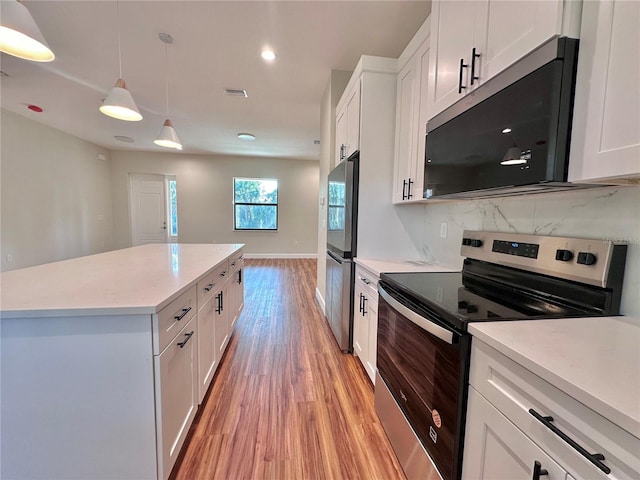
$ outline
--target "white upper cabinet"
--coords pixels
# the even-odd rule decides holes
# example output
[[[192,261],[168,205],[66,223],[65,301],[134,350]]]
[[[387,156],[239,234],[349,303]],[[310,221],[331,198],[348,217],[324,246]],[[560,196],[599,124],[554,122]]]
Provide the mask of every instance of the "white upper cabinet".
[[[640,44],[640,3],[636,1],[617,1],[584,2],[576,90],[568,180],[574,182],[589,181],[603,181],[607,183],[624,183],[640,177],[640,56],[637,49]]]
[[[429,54],[429,20],[427,20],[399,58],[400,69],[397,80],[396,117],[396,128],[394,166],[393,203],[405,203],[422,199],[422,190],[424,175],[424,144],[426,131]]]
[[[435,116],[481,84],[505,69],[550,39],[562,34],[576,38],[581,2],[557,0],[540,1],[536,0],[516,1],[480,0],[476,1],[433,1],[431,17],[432,21],[429,79],[430,88],[428,106],[429,118]]]
[[[336,121],[336,164],[347,158],[359,148],[360,136],[360,82],[356,82],[353,86],[342,98],[337,106]]]

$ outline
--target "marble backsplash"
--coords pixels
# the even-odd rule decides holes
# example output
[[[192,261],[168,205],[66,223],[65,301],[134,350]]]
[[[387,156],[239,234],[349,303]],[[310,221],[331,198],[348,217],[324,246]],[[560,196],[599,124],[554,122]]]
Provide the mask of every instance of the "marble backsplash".
[[[460,243],[464,229],[547,235],[606,239],[628,243],[627,258],[621,309],[622,314],[640,318],[640,186],[628,187],[609,187],[521,196],[437,203],[428,203],[424,207],[421,239],[414,239],[421,257],[429,261],[461,267],[463,259],[460,255]],[[440,237],[442,222],[447,222],[447,238]]]

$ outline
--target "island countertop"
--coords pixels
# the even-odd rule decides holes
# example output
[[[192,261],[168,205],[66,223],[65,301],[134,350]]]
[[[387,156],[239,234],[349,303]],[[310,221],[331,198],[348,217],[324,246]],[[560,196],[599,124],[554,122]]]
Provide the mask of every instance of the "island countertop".
[[[148,244],[140,246],[87,256],[6,272],[0,274],[0,316],[4,318],[122,314],[151,314],[156,313],[217,265],[227,259],[242,248],[244,244]]]

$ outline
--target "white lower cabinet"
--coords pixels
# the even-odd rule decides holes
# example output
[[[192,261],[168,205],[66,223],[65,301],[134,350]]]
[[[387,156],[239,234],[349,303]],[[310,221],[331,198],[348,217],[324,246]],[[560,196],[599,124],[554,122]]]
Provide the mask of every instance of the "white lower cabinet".
[[[564,480],[567,473],[563,469],[474,389],[470,386],[469,391],[466,431],[465,451],[462,479],[466,480],[489,479],[534,479],[538,480],[542,477],[549,480]]]
[[[192,318],[162,353],[154,357],[154,365],[157,373],[156,380],[156,401],[159,414],[156,420],[158,431],[158,456],[159,470],[162,474],[163,480],[167,479],[180,451],[196,413],[198,404],[197,393],[197,320]]]
[[[357,264],[354,292],[354,310],[353,343],[354,353],[360,360],[372,382],[375,384],[377,345],[377,321],[378,299],[377,288],[378,276]],[[354,311],[356,303],[358,307],[358,311]]]
[[[472,345],[469,395],[464,450],[463,479],[503,479],[528,478],[587,480],[640,479],[640,440],[628,432],[485,343],[474,337]],[[534,476],[537,461],[547,473]]]
[[[217,303],[214,296],[203,306],[198,310],[198,334],[197,338],[198,348],[198,403],[201,403],[210,385],[218,365],[217,358],[217,347],[215,339],[215,335],[216,307]]]

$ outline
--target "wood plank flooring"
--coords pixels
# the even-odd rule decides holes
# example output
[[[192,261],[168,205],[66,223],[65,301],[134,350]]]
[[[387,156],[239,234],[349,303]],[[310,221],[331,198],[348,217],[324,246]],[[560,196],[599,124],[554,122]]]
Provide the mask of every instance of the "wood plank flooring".
[[[316,261],[311,259],[282,260],[248,260],[245,264],[245,306],[213,384],[192,427],[188,442],[171,475],[172,480],[217,479],[283,479],[328,479],[405,480],[404,476],[374,411],[373,388],[357,358],[341,353],[315,300]]]

